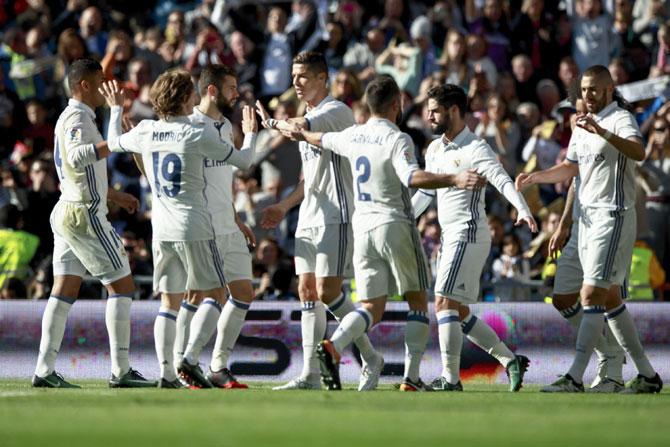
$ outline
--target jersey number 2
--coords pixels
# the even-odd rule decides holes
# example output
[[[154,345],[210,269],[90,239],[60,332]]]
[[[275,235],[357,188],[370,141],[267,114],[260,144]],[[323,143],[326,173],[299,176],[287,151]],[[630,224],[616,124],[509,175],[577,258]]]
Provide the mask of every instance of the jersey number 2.
[[[178,195],[181,187],[181,177],[182,161],[175,153],[167,154],[163,159],[161,164],[160,159],[160,154],[157,152],[153,152],[152,155],[154,180],[155,184],[155,193],[159,198],[162,193],[169,197],[174,197]],[[159,171],[160,164],[160,173]]]
[[[371,195],[362,191],[362,184],[369,180],[371,168],[369,159],[364,156],[360,156],[356,161],[356,170],[358,174],[357,181],[358,201],[371,201]]]

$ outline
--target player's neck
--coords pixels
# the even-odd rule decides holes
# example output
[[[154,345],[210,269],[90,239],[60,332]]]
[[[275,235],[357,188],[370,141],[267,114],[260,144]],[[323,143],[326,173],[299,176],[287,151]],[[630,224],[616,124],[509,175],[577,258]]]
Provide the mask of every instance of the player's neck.
[[[320,89],[310,101],[306,101],[308,106],[311,108],[313,108],[317,106],[328,96],[328,90],[326,89]]]
[[[460,123],[457,125],[452,127],[452,129],[445,131],[444,135],[447,140],[452,141],[462,132],[465,127],[465,123]]]
[[[93,105],[91,101],[88,101],[80,95],[73,94],[71,98],[82,103],[88,106],[91,110],[95,111],[96,108],[94,104]]]
[[[220,120],[222,116],[220,111],[213,102],[206,101],[208,102],[201,102],[197,107],[199,111],[211,118],[215,120]]]

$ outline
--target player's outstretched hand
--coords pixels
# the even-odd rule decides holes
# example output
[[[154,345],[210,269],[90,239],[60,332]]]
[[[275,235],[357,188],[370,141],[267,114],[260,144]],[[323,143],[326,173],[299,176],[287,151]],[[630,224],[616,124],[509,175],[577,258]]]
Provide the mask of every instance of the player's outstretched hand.
[[[264,229],[271,229],[277,227],[283,219],[286,214],[286,210],[283,206],[279,204],[275,204],[267,207],[261,211],[261,227]]]
[[[537,233],[538,229],[537,224],[535,220],[532,216],[527,216],[520,218],[516,221],[515,226],[520,226],[524,224],[528,225],[528,226],[532,233]]]
[[[599,135],[603,135],[604,131],[596,122],[594,118],[590,114],[586,114],[579,117],[576,121],[576,126],[577,126],[587,131]]]
[[[564,225],[560,225],[557,229],[553,234],[550,239],[548,249],[549,247],[549,254],[553,259],[557,259],[560,251],[564,247],[569,233],[569,229],[562,226]]]
[[[125,97],[125,93],[116,80],[110,81],[104,81],[98,91],[104,96],[107,103],[109,107],[118,106],[123,106]]]
[[[517,190],[518,191],[520,191],[524,188],[533,184],[534,184],[532,176],[532,174],[525,173],[521,173],[519,174],[518,174],[515,180],[515,186]]]
[[[486,178],[480,175],[474,170],[470,169],[470,170],[463,171],[456,175],[455,184],[457,188],[469,190],[477,190],[483,188],[487,182]]]
[[[303,141],[305,140],[305,136],[302,132],[304,131],[297,126],[298,125],[293,125],[291,128],[287,129],[280,129],[280,132],[286,137],[294,141]]]
[[[264,107],[260,100],[257,100],[255,104],[256,106],[256,111],[261,119],[261,123],[264,128],[270,128],[273,127],[269,125],[268,120],[272,118],[271,117],[270,115]]]
[[[253,108],[249,105],[245,105],[242,110],[243,114],[242,125],[242,129],[244,134],[255,133],[258,131],[258,127],[255,112]]]
[[[132,195],[127,193],[117,191],[112,195],[108,198],[130,214],[133,214],[139,209],[140,203],[138,199]]]

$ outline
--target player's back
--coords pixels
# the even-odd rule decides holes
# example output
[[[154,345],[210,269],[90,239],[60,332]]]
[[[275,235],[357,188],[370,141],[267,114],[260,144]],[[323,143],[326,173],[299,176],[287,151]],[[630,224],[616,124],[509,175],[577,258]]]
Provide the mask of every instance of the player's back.
[[[208,240],[214,238],[211,216],[207,209],[205,194],[204,162],[210,143],[206,126],[191,123],[187,116],[164,120],[145,120],[129,133],[121,136],[120,145],[125,148],[129,142],[133,147],[130,151],[141,152],[146,174],[152,190],[152,223],[154,240],[175,241],[187,241]]]
[[[353,219],[353,229],[357,233],[365,232],[384,224],[394,222],[413,222],[413,213],[409,191],[407,186],[412,172],[418,168],[414,155],[414,147],[410,137],[399,130],[397,126],[386,119],[372,118],[366,124],[352,127],[338,134],[325,134],[323,142],[326,148],[333,146],[328,138],[334,136],[332,140],[336,139],[334,151],[346,156],[349,160],[353,174],[355,208]]]
[[[108,182],[106,160],[97,160],[92,146],[104,140],[97,129],[94,110],[79,101],[71,99],[59,117],[55,127],[55,133],[54,160],[61,185],[61,199],[70,202],[89,203],[94,211],[101,211],[106,214],[106,206]],[[93,159],[90,159],[92,153]]]

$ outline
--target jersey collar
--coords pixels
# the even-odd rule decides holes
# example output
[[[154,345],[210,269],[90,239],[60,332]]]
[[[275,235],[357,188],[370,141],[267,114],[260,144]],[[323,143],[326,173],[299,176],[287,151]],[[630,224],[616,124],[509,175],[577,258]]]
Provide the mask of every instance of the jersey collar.
[[[69,98],[68,105],[74,108],[76,108],[83,111],[88,114],[94,121],[96,116],[94,110],[86,104],[80,101],[73,98]]]
[[[395,130],[400,130],[398,126],[394,123],[387,119],[379,117],[373,117],[369,118],[368,123],[379,123],[384,124],[394,129]]]
[[[317,110],[327,103],[334,100],[334,99],[329,93],[323,100],[314,107],[313,108],[309,108],[308,111],[312,111]]]
[[[618,105],[616,101],[613,101],[605,107],[599,112],[595,115],[598,119],[599,120],[603,119],[604,118],[612,112]]]
[[[451,141],[447,139],[444,133],[441,138],[441,141],[444,146],[445,150],[454,149],[458,148],[464,144],[467,137],[469,136],[470,132],[466,125],[461,132]]]
[[[194,116],[195,114],[198,118],[205,119],[216,122],[225,122],[226,118],[222,115],[221,116],[222,120],[217,120],[212,118],[201,111],[198,107],[199,106],[194,106],[193,110]]]

